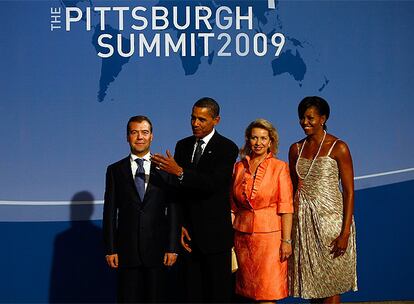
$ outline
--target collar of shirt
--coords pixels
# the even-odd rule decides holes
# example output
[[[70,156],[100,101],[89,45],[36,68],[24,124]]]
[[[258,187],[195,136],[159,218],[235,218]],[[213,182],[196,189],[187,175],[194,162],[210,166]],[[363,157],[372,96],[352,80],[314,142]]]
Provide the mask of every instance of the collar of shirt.
[[[206,146],[213,136],[215,132],[215,131],[214,127],[213,129],[209,134],[202,138],[200,139],[204,142],[201,147],[203,152],[204,152],[204,150]],[[194,144],[194,152],[197,144],[197,139],[196,142]]]
[[[141,158],[142,159],[144,160],[143,165],[146,177],[147,176],[149,176],[150,172],[151,163],[150,159],[151,155],[149,151],[148,153]],[[130,157],[131,169],[133,177],[135,178],[135,174],[138,167],[138,166],[135,160],[140,157],[133,154],[130,154]],[[146,181],[145,183],[147,184],[147,178],[144,180]]]
[[[213,136],[215,132],[215,131],[214,127],[213,129],[209,134],[202,138],[200,139],[203,140],[203,144],[201,145],[202,153],[203,153],[206,146]],[[196,140],[193,147],[193,151],[192,155],[191,162],[193,162],[195,152],[197,145],[197,141],[199,140]]]

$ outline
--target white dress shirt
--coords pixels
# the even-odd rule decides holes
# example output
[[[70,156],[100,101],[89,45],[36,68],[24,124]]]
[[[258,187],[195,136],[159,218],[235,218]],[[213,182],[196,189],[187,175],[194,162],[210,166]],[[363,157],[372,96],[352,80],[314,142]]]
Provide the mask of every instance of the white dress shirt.
[[[147,188],[148,182],[149,180],[151,163],[150,158],[151,155],[149,151],[148,153],[141,158],[142,160],[143,158],[143,166],[145,174],[145,191]],[[138,165],[135,160],[140,157],[137,156],[133,154],[130,155],[131,169],[134,180],[135,178],[135,176]]]
[[[213,129],[209,134],[202,138],[200,139],[203,140],[203,144],[201,145],[202,153],[203,154],[206,146],[213,136],[215,132],[215,131],[214,127]],[[192,155],[191,162],[193,162],[195,152],[197,145],[198,140],[196,140],[194,144],[193,151]]]

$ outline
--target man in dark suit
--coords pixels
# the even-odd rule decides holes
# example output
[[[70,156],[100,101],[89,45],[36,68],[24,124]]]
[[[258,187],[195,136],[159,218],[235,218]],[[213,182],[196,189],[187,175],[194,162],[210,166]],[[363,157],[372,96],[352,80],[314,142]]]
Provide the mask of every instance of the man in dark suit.
[[[161,169],[177,177],[178,191],[183,213],[183,224],[181,242],[188,253],[185,259],[186,287],[187,301],[194,302],[230,302],[232,293],[231,274],[231,248],[233,244],[233,236],[229,198],[229,193],[233,167],[238,155],[238,148],[232,141],[220,135],[214,128],[220,122],[219,106],[215,100],[206,97],[197,101],[192,108],[191,123],[193,135],[178,141],[173,158],[168,150],[166,156],[155,154],[152,159]]]
[[[130,146],[131,154],[127,157],[109,166],[106,175],[106,187],[104,200],[103,227],[106,255],[106,260],[109,266],[118,270],[118,302],[165,302],[165,275],[166,267],[172,266],[176,261],[180,230],[175,205],[172,201],[175,196],[167,182],[168,174],[154,167],[150,158],[150,147],[153,137],[151,120],[144,116],[134,116],[129,119],[127,127],[127,140]]]

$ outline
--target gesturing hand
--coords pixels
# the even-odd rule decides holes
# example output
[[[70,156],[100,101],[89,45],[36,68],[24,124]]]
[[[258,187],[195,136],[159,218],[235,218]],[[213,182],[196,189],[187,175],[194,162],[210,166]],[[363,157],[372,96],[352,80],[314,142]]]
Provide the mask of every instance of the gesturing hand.
[[[177,164],[169,150],[166,150],[166,156],[157,153],[153,155],[152,154],[151,160],[158,168],[168,173],[173,174],[178,176],[182,173],[183,169]]]

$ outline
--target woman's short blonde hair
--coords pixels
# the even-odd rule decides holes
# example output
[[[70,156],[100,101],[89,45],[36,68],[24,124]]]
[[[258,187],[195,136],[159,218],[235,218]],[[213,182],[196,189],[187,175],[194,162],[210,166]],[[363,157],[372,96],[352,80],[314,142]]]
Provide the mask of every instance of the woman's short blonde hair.
[[[271,122],[265,119],[260,118],[255,120],[249,124],[245,131],[245,141],[244,145],[240,151],[241,158],[243,158],[251,153],[251,148],[249,140],[251,136],[252,128],[258,128],[263,129],[268,131],[270,140],[271,140],[271,145],[268,149],[268,153],[271,152],[275,156],[277,155],[279,142],[279,137],[276,129]]]

